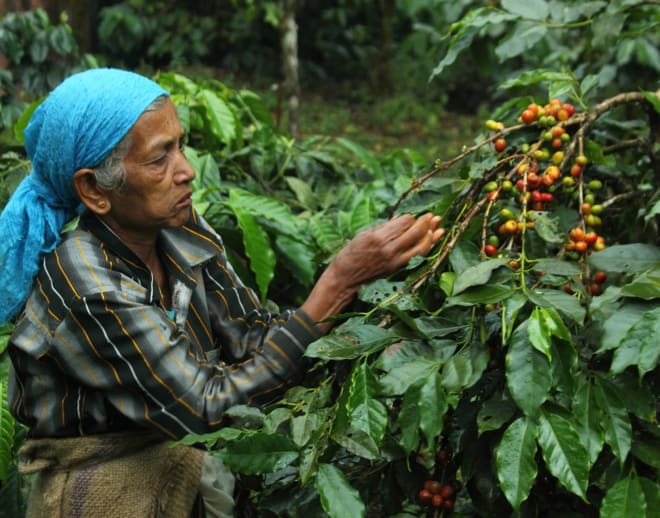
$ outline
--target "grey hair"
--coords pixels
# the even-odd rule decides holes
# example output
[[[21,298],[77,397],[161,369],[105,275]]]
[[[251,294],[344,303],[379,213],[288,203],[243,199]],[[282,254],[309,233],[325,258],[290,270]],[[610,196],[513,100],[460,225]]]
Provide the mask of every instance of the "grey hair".
[[[97,185],[104,190],[112,192],[120,192],[126,183],[126,170],[124,165],[124,161],[130,149],[132,142],[130,137],[127,133],[120,141],[93,170]],[[145,112],[161,109],[168,97],[164,95],[156,98],[145,110]]]

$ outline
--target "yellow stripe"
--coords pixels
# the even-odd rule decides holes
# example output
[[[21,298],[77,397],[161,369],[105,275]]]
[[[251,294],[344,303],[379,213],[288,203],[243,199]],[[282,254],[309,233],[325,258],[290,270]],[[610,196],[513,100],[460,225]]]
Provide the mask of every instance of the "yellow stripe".
[[[74,287],[72,282],[63,268],[61,263],[59,254],[57,250],[53,253],[60,271],[65,280],[68,285],[70,290],[72,291],[76,298],[80,298],[80,296]]]
[[[141,358],[146,367],[153,379],[157,381],[172,397],[177,402],[187,409],[190,413],[199,418],[202,419],[202,415],[178,395],[174,391],[154,370],[143,351],[133,337],[124,326],[123,322],[117,313],[106,304],[104,304],[107,312],[113,315],[124,335],[125,335]],[[102,299],[105,301],[104,294],[101,294]]]

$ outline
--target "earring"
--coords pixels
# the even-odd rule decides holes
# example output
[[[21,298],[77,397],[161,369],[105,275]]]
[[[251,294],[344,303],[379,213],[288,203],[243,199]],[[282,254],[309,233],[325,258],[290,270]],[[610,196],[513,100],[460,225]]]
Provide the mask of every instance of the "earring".
[[[106,202],[102,200],[97,203],[97,207],[100,209],[104,209],[106,206]]]

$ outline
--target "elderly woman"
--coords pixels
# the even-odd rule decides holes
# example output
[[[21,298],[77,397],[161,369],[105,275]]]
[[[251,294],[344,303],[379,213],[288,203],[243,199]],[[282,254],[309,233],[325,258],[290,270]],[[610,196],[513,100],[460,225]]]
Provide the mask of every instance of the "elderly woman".
[[[442,235],[438,216],[401,216],[357,235],[332,261],[300,308],[277,315],[269,313],[235,274],[224,252],[222,240],[192,207],[191,186],[195,173],[183,154],[184,131],[166,91],[151,80],[131,72],[112,69],[95,69],[70,76],[38,107],[25,131],[26,146],[33,168],[11,198],[0,217],[0,322],[19,316],[9,347],[13,366],[10,376],[9,402],[15,417],[30,429],[21,451],[23,472],[36,474],[30,501],[30,516],[134,516],[229,516],[232,512],[233,477],[223,466],[197,448],[168,447],[168,440],[214,431],[223,426],[223,412],[232,405],[265,403],[301,379],[309,363],[304,356],[306,346],[331,327],[326,318],[340,313],[353,298],[360,285],[400,269],[415,255],[427,253]],[[62,226],[79,213],[78,228],[61,236]]]

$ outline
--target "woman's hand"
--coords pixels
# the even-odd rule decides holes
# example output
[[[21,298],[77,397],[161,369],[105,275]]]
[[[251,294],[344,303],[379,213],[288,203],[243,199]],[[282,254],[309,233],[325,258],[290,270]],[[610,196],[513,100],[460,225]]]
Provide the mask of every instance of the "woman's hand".
[[[406,265],[412,257],[427,254],[432,247],[444,235],[444,229],[439,227],[441,217],[427,213],[416,218],[408,214],[394,218],[378,226],[358,233],[337,255],[319,279],[302,308],[311,318],[318,321],[338,313],[352,300],[360,285],[388,275],[397,271]]]

